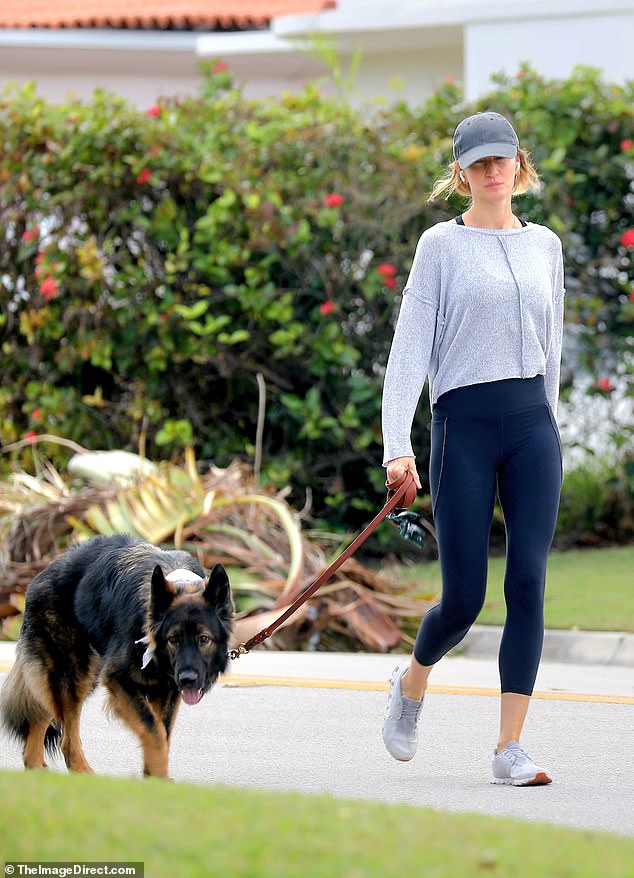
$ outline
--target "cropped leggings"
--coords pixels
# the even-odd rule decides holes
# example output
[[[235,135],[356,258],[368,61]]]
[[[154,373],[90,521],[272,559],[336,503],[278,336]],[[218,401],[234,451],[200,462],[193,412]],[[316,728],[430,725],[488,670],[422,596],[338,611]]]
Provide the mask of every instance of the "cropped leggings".
[[[511,379],[457,388],[441,396],[432,411],[430,474],[431,493],[442,577],[442,601],[425,614],[414,646],[414,656],[422,665],[431,666],[462,640],[483,607],[486,589],[489,535],[497,491],[506,527],[506,568],[504,586],[506,617],[499,655],[501,691],[532,695],[541,654],[544,633],[543,606],[547,558],[556,525],[562,477],[562,460],[559,433],[545,394],[543,375],[528,379]]]

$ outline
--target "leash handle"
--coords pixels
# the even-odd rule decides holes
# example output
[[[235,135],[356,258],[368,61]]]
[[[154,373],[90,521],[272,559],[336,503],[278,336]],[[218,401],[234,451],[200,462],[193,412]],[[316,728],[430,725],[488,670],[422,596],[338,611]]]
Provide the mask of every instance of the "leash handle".
[[[388,491],[388,497],[384,506],[366,527],[314,582],[301,593],[274,622],[253,636],[247,641],[229,650],[228,655],[230,659],[236,659],[247,653],[255,646],[259,645],[267,639],[314,594],[365,541],[382,521],[396,508],[402,509],[414,500],[416,493],[413,476],[407,471],[395,484],[387,485]],[[407,497],[408,503],[401,504],[402,500]]]

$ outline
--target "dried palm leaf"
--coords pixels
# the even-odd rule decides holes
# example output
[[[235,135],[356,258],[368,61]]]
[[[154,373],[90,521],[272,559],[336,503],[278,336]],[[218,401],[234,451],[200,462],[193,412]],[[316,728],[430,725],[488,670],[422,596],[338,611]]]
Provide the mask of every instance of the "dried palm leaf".
[[[129,533],[154,543],[186,548],[209,570],[219,560],[231,569],[232,588],[238,604],[235,639],[240,643],[267,626],[328,566],[331,554],[337,555],[347,540],[333,551],[333,538],[302,534],[298,516],[285,501],[286,492],[272,493],[256,488],[251,468],[236,461],[224,470],[213,466],[201,475],[192,452],[188,452],[183,466],[162,465],[140,474],[133,482],[73,487],[51,466],[39,460],[36,477],[21,472],[0,485],[0,607],[15,607],[11,597],[24,591],[31,578],[72,543],[96,533]],[[355,559],[349,559],[302,609],[265,644],[272,647],[358,649],[389,650],[409,637],[403,626],[422,615],[428,603],[414,597],[396,583],[365,567]]]

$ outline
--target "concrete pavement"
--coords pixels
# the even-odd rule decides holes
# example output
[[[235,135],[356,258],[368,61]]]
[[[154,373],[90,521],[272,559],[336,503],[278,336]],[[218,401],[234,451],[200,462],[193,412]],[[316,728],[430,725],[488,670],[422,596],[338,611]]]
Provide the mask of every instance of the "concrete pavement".
[[[490,758],[497,734],[499,699],[497,664],[492,654],[481,658],[454,655],[444,658],[434,670],[421,721],[421,746],[414,760],[408,764],[395,763],[385,751],[380,735],[388,680],[398,655],[273,652],[261,647],[231,663],[229,671],[199,705],[179,710],[170,757],[170,774],[176,781],[312,793],[329,793],[340,799],[355,798],[499,815],[634,836],[634,749],[631,744],[634,721],[634,667],[585,662],[542,662],[523,741],[530,754],[554,775],[554,783],[547,787],[520,789],[490,785]],[[137,776],[141,773],[138,742],[121,723],[110,719],[103,713],[103,692],[99,689],[85,705],[82,724],[86,755],[98,774]],[[21,769],[20,753],[15,744],[1,739],[0,764],[1,768]],[[12,660],[13,646],[0,643],[0,671],[7,670]],[[580,653],[578,638],[573,653]]]

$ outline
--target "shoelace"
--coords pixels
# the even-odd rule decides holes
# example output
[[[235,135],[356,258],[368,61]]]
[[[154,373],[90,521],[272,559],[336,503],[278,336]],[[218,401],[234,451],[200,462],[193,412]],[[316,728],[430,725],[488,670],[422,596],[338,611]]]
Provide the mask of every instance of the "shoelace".
[[[523,763],[527,762],[533,765],[535,765],[534,761],[531,758],[522,748],[515,748],[511,749],[507,748],[507,752],[510,754],[511,758],[513,764],[517,764],[518,762]]]
[[[411,719],[417,719],[422,707],[422,701],[417,701],[413,699],[407,699],[403,696],[402,701],[402,716]]]

